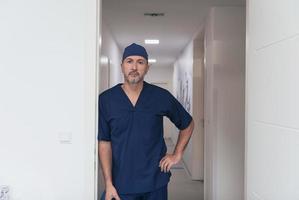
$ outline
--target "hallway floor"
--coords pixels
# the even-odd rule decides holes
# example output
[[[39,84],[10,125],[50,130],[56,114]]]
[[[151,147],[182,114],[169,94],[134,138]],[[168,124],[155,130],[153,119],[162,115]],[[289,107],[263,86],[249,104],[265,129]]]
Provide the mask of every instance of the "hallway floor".
[[[168,190],[169,200],[203,200],[204,194],[204,185],[202,181],[192,181],[185,170],[182,162],[181,162],[171,168],[171,174],[172,172],[171,180],[168,186]],[[171,140],[167,139],[165,140],[167,147],[169,153],[173,152],[173,150],[175,146]],[[103,191],[104,184],[103,183],[102,173],[100,169],[99,174],[100,172],[99,185],[99,195],[101,195]]]
[[[181,162],[171,168],[171,174],[172,172],[171,180],[169,183],[168,188],[169,200],[203,200],[204,198],[204,185],[202,181],[192,181],[191,179],[184,168],[182,161]],[[171,139],[166,139],[165,141],[167,146],[168,152],[168,153],[172,153],[174,149],[175,146]]]

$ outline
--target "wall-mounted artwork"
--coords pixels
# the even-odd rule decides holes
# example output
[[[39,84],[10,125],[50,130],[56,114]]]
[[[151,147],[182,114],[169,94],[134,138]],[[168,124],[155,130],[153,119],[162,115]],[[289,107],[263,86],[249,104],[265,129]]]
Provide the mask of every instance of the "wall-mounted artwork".
[[[179,89],[178,88],[176,96],[179,101],[189,113],[191,110],[191,98],[192,94],[191,87],[190,88],[192,79],[190,75],[189,77],[185,71],[184,77],[183,75],[182,79],[179,79],[178,83]]]

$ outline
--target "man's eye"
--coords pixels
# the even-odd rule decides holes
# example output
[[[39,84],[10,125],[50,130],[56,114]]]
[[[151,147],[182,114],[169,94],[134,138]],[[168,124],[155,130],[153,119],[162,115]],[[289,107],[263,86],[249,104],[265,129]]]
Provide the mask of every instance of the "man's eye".
[[[145,63],[144,61],[139,61],[138,63],[142,65],[146,64]]]
[[[127,63],[132,63],[132,60],[127,60]]]

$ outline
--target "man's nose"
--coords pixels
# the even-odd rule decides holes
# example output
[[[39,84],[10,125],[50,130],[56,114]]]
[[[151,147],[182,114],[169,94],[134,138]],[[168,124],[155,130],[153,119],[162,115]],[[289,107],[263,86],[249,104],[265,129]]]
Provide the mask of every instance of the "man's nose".
[[[137,62],[133,62],[132,69],[136,70],[137,68]]]

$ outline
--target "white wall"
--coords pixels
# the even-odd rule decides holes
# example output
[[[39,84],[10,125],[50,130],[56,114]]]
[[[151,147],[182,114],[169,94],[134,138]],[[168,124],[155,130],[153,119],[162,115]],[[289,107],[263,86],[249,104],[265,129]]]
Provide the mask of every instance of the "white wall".
[[[174,73],[173,80],[174,94],[192,116],[195,124],[194,132],[185,151],[183,158],[184,163],[188,173],[193,180],[204,180],[203,174],[204,168],[203,161],[204,161],[203,154],[204,156],[203,149],[204,140],[203,125],[203,101],[200,99],[203,99],[203,81],[202,83],[203,77],[201,71],[203,71],[203,37],[200,38],[201,34],[195,34],[194,38],[190,42],[183,51],[174,64]],[[177,141],[179,130],[174,128],[171,135],[172,140],[175,142]]]
[[[193,159],[192,164],[192,179],[199,180],[204,180],[204,30],[202,29],[193,40],[193,82],[192,103],[193,101],[192,108],[192,114],[195,125],[194,130],[192,142],[193,143],[192,147]]]
[[[244,109],[245,89],[245,8],[241,7],[215,7],[210,10],[206,26],[205,43],[205,86],[205,167],[205,200],[238,200],[243,199],[244,177],[244,120],[245,113]]]
[[[187,93],[190,100],[191,101],[192,101],[192,96],[193,80],[192,82],[193,72],[193,42],[190,42],[183,51],[182,53],[177,59],[174,64],[173,83],[173,92],[174,96],[178,98],[178,99],[183,105],[188,110],[184,104],[181,99],[183,96],[181,88],[186,85],[187,82],[188,84],[188,93],[185,89],[185,98]],[[178,135],[176,132],[171,136],[174,141],[178,140],[177,139]],[[190,101],[190,106],[189,111],[190,109],[190,113],[192,116],[192,102],[191,103]]]
[[[287,200],[295,200],[299,199],[299,115],[299,89],[298,91],[299,81],[298,77],[299,71],[299,59],[298,55],[299,49],[299,1],[288,0],[269,1],[249,0],[247,3],[247,36],[246,99],[246,166],[247,170],[246,175],[246,199],[251,200],[269,199],[274,200],[282,199]]]
[[[109,58],[110,70],[110,87],[111,87],[121,82],[123,82],[123,76],[121,70],[121,65],[122,53],[119,47],[118,46],[116,41],[113,35],[110,30],[109,26],[103,20],[102,25],[102,45],[101,54],[106,56]]]
[[[172,66],[166,67],[160,67],[150,66],[149,70],[146,76],[145,77],[145,81],[149,82],[150,83],[160,83],[167,84],[168,88],[167,89],[171,92],[173,92],[172,82],[173,74],[173,68]]]
[[[174,64],[173,86],[174,90],[173,91],[174,94],[185,107],[187,109],[186,107],[180,98],[181,97],[183,96],[182,92],[179,88],[186,86],[186,83],[188,83],[188,93],[185,89],[184,97],[188,96],[191,105],[189,113],[192,115],[192,95],[193,79],[192,81],[193,73],[193,42],[190,42],[187,46],[183,51]],[[191,137],[191,138],[188,145],[185,150],[183,157],[183,161],[188,171],[189,175],[193,174],[192,173],[192,145],[193,137]],[[174,129],[172,132],[171,137],[173,142],[175,143],[177,142],[179,130],[178,129],[174,127]]]
[[[67,0],[58,1],[45,0],[41,2],[32,0],[18,0],[14,1],[1,1],[0,6],[1,19],[0,24],[1,29],[0,38],[0,89],[1,93],[0,104],[0,185],[8,185],[10,189],[10,200],[64,200],[68,199],[79,200],[92,200],[95,196],[95,172],[94,168],[95,156],[95,142],[96,134],[95,130],[96,74],[97,37],[99,13],[97,9],[100,5],[94,0],[79,0],[75,1]],[[61,141],[69,139],[69,143]]]

